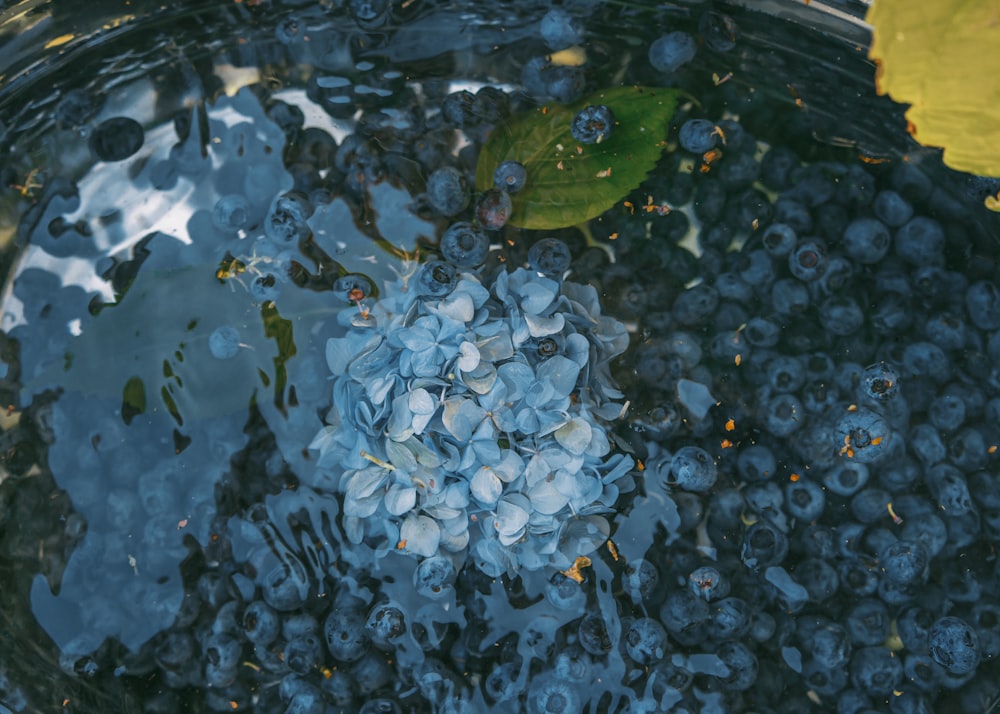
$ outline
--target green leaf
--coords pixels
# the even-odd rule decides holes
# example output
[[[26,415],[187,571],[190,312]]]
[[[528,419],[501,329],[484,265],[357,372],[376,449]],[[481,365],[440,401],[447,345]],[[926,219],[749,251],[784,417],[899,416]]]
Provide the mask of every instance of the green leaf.
[[[521,114],[496,127],[481,150],[476,173],[477,190],[484,191],[493,186],[493,172],[502,161],[515,160],[523,164],[527,172],[527,183],[521,191],[512,195],[513,210],[509,223],[517,227],[532,229],[555,229],[579,224],[603,213],[640,184],[654,167],[664,147],[669,122],[681,97],[679,90],[631,86],[598,91],[571,105],[550,105]],[[570,126],[575,114],[587,105],[603,105],[610,107],[617,125],[607,140],[583,146],[572,137]]]
[[[958,170],[989,176],[1000,176],[1000,4],[995,0],[935,0],[927,2],[908,0],[875,0],[866,19],[874,27],[870,56],[877,64],[876,86],[880,94],[889,94],[894,100],[911,105],[906,114],[912,136],[923,145],[944,147],[944,164]]]

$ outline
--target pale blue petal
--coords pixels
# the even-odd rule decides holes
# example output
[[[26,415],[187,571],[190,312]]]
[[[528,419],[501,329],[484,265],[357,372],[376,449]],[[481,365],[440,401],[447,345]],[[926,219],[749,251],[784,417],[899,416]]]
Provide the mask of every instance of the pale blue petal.
[[[561,331],[565,325],[565,319],[562,313],[556,313],[549,317],[542,317],[530,314],[525,314],[524,318],[528,328],[529,336],[536,338],[543,337],[557,333]]]
[[[342,480],[345,496],[354,499],[362,499],[373,494],[386,483],[388,476],[388,470],[374,466],[367,468],[346,472]]]
[[[568,451],[574,454],[582,454],[588,449],[592,439],[592,430],[590,424],[585,419],[575,418],[565,423],[554,432],[555,440]]]
[[[419,556],[430,557],[437,554],[441,537],[439,526],[433,519],[420,515],[411,515],[405,519],[400,529],[400,539],[405,543],[404,550]]]
[[[677,392],[679,400],[695,418],[700,419],[704,418],[712,407],[716,405],[716,400],[706,386],[698,382],[686,379],[680,379],[677,383]]]
[[[491,390],[497,379],[497,371],[493,364],[489,362],[484,361],[479,363],[476,368],[468,372],[462,373],[462,381],[469,389],[478,394],[485,394]]]
[[[533,509],[538,512],[545,515],[552,515],[557,513],[568,504],[568,497],[559,491],[552,483],[546,480],[543,480],[528,489],[528,495],[531,501]]]
[[[475,313],[475,306],[472,297],[467,293],[460,293],[456,291],[438,303],[437,312],[448,319],[464,323],[470,322],[473,318]]]
[[[580,368],[575,362],[561,355],[555,355],[539,365],[537,372],[538,379],[550,381],[559,396],[568,396],[575,388]]]
[[[525,390],[535,381],[535,376],[530,366],[521,362],[510,362],[502,365],[498,368],[498,376],[504,383],[507,389],[509,402],[515,403],[524,398]]]
[[[457,362],[458,369],[464,372],[470,372],[476,369],[479,365],[481,357],[480,352],[475,344],[466,341],[462,343],[459,348],[459,356]]]
[[[413,487],[405,487],[398,484],[393,484],[387,492],[384,499],[387,511],[392,515],[399,516],[412,510],[416,504],[417,490]]]
[[[505,328],[503,330],[494,335],[479,340],[476,344],[480,352],[481,359],[493,362],[498,362],[512,357],[514,353],[509,331]]]
[[[496,503],[502,494],[503,484],[499,478],[490,469],[484,468],[480,468],[475,473],[470,481],[470,494],[474,498],[482,505],[488,507]]]
[[[564,349],[564,353],[566,357],[574,361],[581,369],[589,363],[591,344],[583,335],[574,332],[566,337]]]
[[[533,281],[526,283],[520,288],[521,300],[521,307],[524,313],[534,315],[540,315],[553,301],[559,288],[556,282],[547,278],[537,278]]]

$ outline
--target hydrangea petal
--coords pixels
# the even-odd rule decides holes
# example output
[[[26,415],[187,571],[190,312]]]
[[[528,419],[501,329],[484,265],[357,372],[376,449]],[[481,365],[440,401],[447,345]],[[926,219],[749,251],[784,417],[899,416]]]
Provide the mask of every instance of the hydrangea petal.
[[[400,530],[400,539],[404,544],[405,550],[419,556],[430,557],[437,554],[441,538],[440,528],[434,520],[428,517],[420,515],[411,515],[404,520]]]
[[[559,491],[551,482],[544,480],[529,489],[528,495],[531,500],[533,509],[542,514],[548,515],[552,515],[559,512],[568,502],[567,496]]]
[[[716,405],[716,400],[706,386],[698,382],[686,379],[680,379],[677,383],[677,392],[679,400],[695,418],[700,419],[704,418],[712,407]]]
[[[581,369],[589,363],[590,359],[591,346],[587,338],[580,334],[574,332],[566,337],[564,349],[564,355],[576,363]]]
[[[475,472],[470,482],[470,494],[474,498],[481,504],[485,506],[491,506],[497,502],[501,495],[503,490],[503,484],[499,477],[491,469],[481,468]]]
[[[508,392],[508,399],[511,403],[515,403],[523,399],[527,388],[534,382],[535,376],[530,366],[522,362],[510,362],[502,365],[497,369],[499,378],[503,380]]]
[[[521,307],[525,314],[540,315],[554,300],[559,288],[559,284],[549,278],[539,278],[521,286],[519,291],[521,295]]]
[[[554,355],[539,366],[537,372],[538,379],[550,382],[559,396],[567,396],[574,390],[581,368],[573,361],[561,355]]]
[[[543,317],[526,313],[524,319],[527,325],[530,336],[536,338],[548,336],[560,332],[565,325],[565,319],[562,313],[556,313],[549,317]]]
[[[494,335],[478,340],[476,344],[480,354],[481,359],[493,362],[497,362],[511,358],[514,354],[514,350],[509,331],[504,330]]]
[[[586,420],[579,418],[575,418],[570,420],[565,424],[558,428],[554,433],[555,438],[558,443],[570,452],[576,454],[581,454],[585,452],[590,444],[592,439],[591,429],[590,425]]]
[[[485,394],[490,391],[497,379],[497,371],[493,364],[489,362],[480,362],[476,368],[468,372],[464,372],[462,376],[463,381],[470,389],[478,394]]]
[[[480,352],[476,345],[470,342],[466,341],[459,346],[459,355],[457,363],[458,369],[464,372],[470,372],[474,370],[479,366],[481,357]]]
[[[407,513],[413,509],[416,504],[416,499],[417,493],[415,487],[405,487],[398,484],[393,484],[389,489],[385,496],[385,503],[386,509],[391,515],[398,516]]]

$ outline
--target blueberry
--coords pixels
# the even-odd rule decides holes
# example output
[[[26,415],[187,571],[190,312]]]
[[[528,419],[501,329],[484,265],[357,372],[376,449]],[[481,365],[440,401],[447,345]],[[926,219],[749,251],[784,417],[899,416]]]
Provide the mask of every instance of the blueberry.
[[[98,159],[105,162],[113,162],[122,161],[137,153],[144,143],[144,131],[141,125],[136,120],[126,117],[113,117],[102,122],[94,128],[89,138],[89,146],[91,150]]]
[[[739,33],[738,28],[732,17],[718,12],[705,12],[698,20],[698,32],[708,48],[715,52],[727,52],[733,49],[736,45]]]
[[[305,197],[295,193],[287,193],[276,198],[265,220],[264,226],[266,235],[274,242],[281,246],[296,245],[312,233],[307,221],[312,212],[312,208]]]
[[[276,610],[284,612],[294,610],[302,606],[308,597],[310,585],[304,566],[296,559],[289,558],[284,562],[275,566],[265,574],[260,584],[262,595],[265,602]]]
[[[878,646],[865,647],[856,651],[851,658],[850,670],[851,680],[855,686],[871,694],[882,697],[890,696],[894,690],[898,688],[902,678],[902,664],[899,657],[879,642]]]
[[[688,577],[688,587],[693,593],[709,602],[725,598],[730,593],[730,583],[728,577],[723,575],[719,570],[711,566],[701,566],[692,571]]]
[[[568,245],[559,239],[551,238],[544,238],[534,243],[529,250],[528,255],[529,264],[533,270],[551,277],[561,277],[569,268],[572,258]]]
[[[851,644],[846,630],[841,624],[831,623],[821,627],[814,632],[810,643],[807,643],[813,657],[818,664],[825,669],[834,669],[844,666],[848,661],[851,650]]]
[[[882,416],[866,408],[860,407],[848,412],[838,422],[836,431],[841,456],[866,464],[876,463],[887,454],[891,438],[891,431],[888,423]]]
[[[667,655],[667,635],[665,629],[657,620],[647,617],[636,619],[624,634],[625,649],[629,657],[640,665],[647,665],[661,660]]]
[[[561,573],[555,573],[546,585],[545,590],[546,597],[553,606],[565,612],[582,611],[586,604],[586,596],[579,583]]]
[[[361,273],[347,273],[337,278],[333,283],[332,292],[346,303],[355,305],[374,295],[374,288],[371,279]]]
[[[788,552],[788,540],[786,535],[775,526],[767,521],[762,520],[755,523],[748,528],[744,536],[741,553],[741,560],[749,567],[755,570],[761,570],[778,565],[783,561]]]
[[[738,641],[728,641],[721,644],[715,652],[729,670],[728,674],[722,679],[724,686],[728,689],[738,691],[744,691],[752,687],[758,677],[758,663],[756,657],[745,645]]]
[[[585,82],[584,75],[581,68],[572,66],[561,65],[549,68],[543,75],[544,80],[545,94],[551,97],[558,102],[566,104],[573,102],[579,97],[583,90]]]
[[[805,372],[801,361],[795,357],[784,355],[779,355],[769,361],[767,368],[767,375],[770,386],[777,392],[796,392],[803,386],[805,379]]]
[[[577,688],[578,684],[550,675],[543,675],[534,678],[528,689],[526,701],[526,708],[527,714],[571,714],[582,711],[582,704]]]
[[[884,362],[880,362],[866,367],[862,374],[858,390],[860,398],[874,405],[891,401],[899,394],[899,376],[896,370],[890,365]]]
[[[368,639],[366,631],[366,623],[364,614],[356,607],[335,607],[326,618],[324,625],[324,634],[328,649],[333,658],[344,663],[354,662],[360,659],[368,649]]]
[[[252,278],[249,285],[249,292],[256,303],[266,303],[277,299],[281,292],[282,286],[282,281],[275,273],[265,272]]]
[[[578,628],[578,635],[580,644],[590,655],[599,656],[607,654],[612,649],[613,645],[606,621],[600,613],[594,613],[583,618],[580,622]]]
[[[510,217],[513,208],[511,199],[506,190],[491,188],[481,194],[476,201],[475,213],[478,224],[488,230],[499,230],[506,224]]]
[[[236,233],[247,225],[249,219],[250,209],[249,204],[244,196],[240,194],[229,194],[220,198],[216,203],[212,212],[212,222],[216,229],[227,234]]]
[[[748,321],[743,331],[749,343],[755,347],[774,347],[777,343],[780,337],[782,328],[779,324],[772,320],[759,316],[755,316]]]
[[[1000,290],[993,281],[981,280],[970,285],[965,296],[965,301],[969,316],[974,325],[980,329],[990,331],[1000,329]]]
[[[788,264],[792,275],[800,280],[808,282],[818,279],[825,272],[827,265],[827,255],[825,246],[820,240],[807,238],[800,241],[793,251],[788,255]]]
[[[784,393],[777,393],[762,401],[760,406],[762,423],[767,432],[778,437],[786,437],[790,436],[802,427],[806,415],[799,399],[792,394]]]
[[[865,264],[874,264],[884,259],[892,246],[892,239],[888,227],[876,218],[857,218],[849,224],[843,234],[843,243],[845,251],[849,257],[858,262]]]
[[[879,558],[886,576],[891,581],[900,585],[909,585],[926,579],[929,560],[929,556],[923,545],[916,541],[899,540],[887,546],[881,553]]]
[[[644,602],[649,603],[656,593],[660,580],[659,570],[651,561],[644,559],[629,560],[622,578],[623,586],[635,603]],[[581,590],[577,584],[577,591]]]
[[[275,611],[264,602],[258,600],[249,604],[243,614],[242,622],[245,635],[251,643],[265,647],[271,644],[277,637],[280,631],[280,621]]]
[[[442,556],[436,556],[422,560],[415,570],[413,576],[413,584],[418,594],[431,599],[438,599],[446,596],[449,592],[453,592],[453,586],[456,575],[454,565],[449,558]]]
[[[844,497],[851,497],[867,484],[869,476],[868,467],[863,463],[850,461],[836,463],[824,476],[824,483],[829,491]]]
[[[560,8],[553,8],[544,15],[540,24],[540,33],[543,40],[553,51],[559,51],[580,43],[583,37],[583,29],[582,24],[579,20]]]
[[[361,28],[368,30],[378,28],[385,24],[388,19],[392,4],[391,0],[348,0],[347,6],[350,14]]]
[[[573,118],[570,129],[574,139],[584,144],[600,143],[608,138],[614,130],[615,120],[613,113],[606,105],[589,105],[578,112]]]
[[[864,313],[856,301],[848,295],[838,294],[829,297],[820,304],[819,309],[820,323],[828,333],[841,337],[845,337],[854,334],[864,325]]]
[[[680,293],[675,300],[671,312],[678,323],[685,327],[692,327],[706,324],[715,313],[719,303],[719,294],[717,289],[704,283],[700,283]]]
[[[737,457],[736,469],[742,481],[755,482],[763,481],[773,478],[777,472],[777,465],[773,451],[766,446],[759,444],[755,444],[741,448]]]
[[[667,73],[672,73],[688,63],[695,57],[697,50],[697,44],[694,38],[687,33],[680,31],[674,31],[661,36],[650,45],[648,56],[650,63],[656,71]]]
[[[674,453],[670,467],[672,478],[672,483],[682,489],[694,492],[704,492],[710,490],[717,480],[717,468],[709,453],[697,446],[684,446]]]
[[[485,261],[490,249],[489,240],[483,232],[468,222],[458,222],[450,226],[441,237],[440,246],[443,257],[449,262],[460,268],[472,268],[480,265]]]
[[[291,640],[284,647],[284,660],[290,670],[301,675],[307,675],[323,664],[324,657],[321,640],[316,634],[311,633],[302,635]]]
[[[941,432],[953,432],[959,430],[966,418],[966,411],[965,402],[957,396],[944,394],[937,397],[932,401],[928,409],[928,417],[931,423]]]
[[[700,155],[709,151],[717,145],[720,137],[715,124],[707,119],[690,119],[682,123],[678,138],[681,147],[690,152]]]
[[[457,284],[458,280],[455,269],[452,265],[443,261],[431,260],[424,264],[419,272],[417,281],[421,294],[433,297],[443,297],[451,293]]]
[[[700,644],[703,640],[710,617],[710,609],[705,600],[687,590],[673,590],[667,597],[660,611],[660,620],[672,636],[682,644]]]
[[[240,664],[242,657],[242,645],[238,639],[227,633],[212,634],[206,641],[203,647],[206,663],[217,667],[221,670],[233,670]]]
[[[404,612],[400,608],[390,603],[382,603],[375,606],[368,615],[366,630],[369,640],[380,649],[391,650],[394,641],[401,637],[407,630]]]
[[[241,346],[241,339],[238,330],[231,326],[221,326],[213,331],[209,337],[209,349],[211,353],[216,359],[223,360],[231,359],[238,354]]]
[[[708,631],[710,636],[717,641],[735,640],[743,637],[749,630],[751,626],[751,609],[745,600],[737,597],[726,597],[711,605],[711,619]]]
[[[463,211],[469,205],[469,194],[465,179],[459,171],[452,167],[445,166],[437,169],[430,174],[427,181],[426,191],[428,200],[432,207],[441,214],[447,216],[453,216]]]
[[[913,215],[913,206],[898,193],[889,189],[877,192],[873,204],[873,209],[877,217],[888,226],[896,228],[906,223]]]
[[[861,646],[870,646],[881,645],[889,635],[891,617],[885,604],[877,599],[867,598],[861,600],[848,611],[844,624],[853,644]]]
[[[774,191],[781,191],[790,187],[793,170],[798,168],[801,163],[799,158],[793,150],[783,145],[776,145],[771,147],[763,157],[761,163],[761,179],[765,186]]]
[[[813,219],[808,207],[801,202],[787,197],[782,197],[775,202],[774,207],[773,220],[788,225],[800,236],[810,233],[813,227]]]
[[[915,266],[943,266],[945,237],[943,228],[936,220],[923,216],[916,216],[897,229],[894,241],[895,251],[897,255],[907,262]]]
[[[795,231],[789,225],[782,223],[772,223],[762,232],[761,241],[764,249],[775,258],[784,258],[788,256],[797,244],[798,237]]]
[[[968,623],[958,617],[946,616],[935,621],[928,633],[928,643],[931,657],[949,673],[955,675],[965,675],[975,670],[980,660],[978,635]]]
[[[494,172],[493,179],[495,188],[506,190],[509,194],[515,194],[523,188],[527,180],[527,173],[524,165],[519,162],[512,160],[507,160],[500,163]]]
[[[817,520],[823,513],[825,505],[825,496],[821,487],[813,481],[801,478],[796,481],[791,481],[784,487],[786,510],[790,516],[807,523]]]

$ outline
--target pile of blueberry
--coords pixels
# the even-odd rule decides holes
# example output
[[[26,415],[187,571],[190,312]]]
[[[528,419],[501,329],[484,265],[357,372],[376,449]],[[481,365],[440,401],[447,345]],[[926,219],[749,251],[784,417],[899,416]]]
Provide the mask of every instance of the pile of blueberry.
[[[147,712],[254,711],[294,714],[425,712],[835,712],[842,714],[990,711],[999,700],[1000,605],[995,544],[1000,532],[996,453],[1000,436],[1000,286],[987,235],[968,205],[931,181],[914,161],[863,161],[846,149],[815,146],[793,130],[797,108],[775,114],[744,85],[709,80],[697,56],[725,57],[740,39],[734,19],[712,11],[653,40],[623,81],[685,87],[703,101],[680,108],[658,168],[617,206],[580,229],[528,232],[507,225],[517,193],[531,186],[530,170],[515,161],[499,164],[490,189],[472,190],[477,155],[491,128],[522,107],[577,100],[590,82],[586,65],[553,59],[587,36],[585,13],[571,4],[542,12],[516,89],[456,90],[434,80],[411,87],[401,73],[361,59],[348,70],[335,48],[366,52],[393,28],[391,3],[352,2],[336,9],[341,24],[303,12],[280,23],[274,35],[287,59],[311,68],[304,97],[352,130],[336,136],[306,123],[304,110],[258,87],[226,100],[248,123],[205,122],[220,140],[201,145],[190,118],[177,120],[177,142],[165,158],[142,163],[132,178],[153,193],[197,187],[184,268],[205,264],[280,339],[276,325],[294,334],[286,401],[252,404],[246,425],[231,413],[189,444],[168,411],[120,422],[119,401],[66,392],[51,406],[48,466],[89,523],[62,582],[78,587],[77,624],[118,638],[78,638],[65,646],[61,666],[82,678],[123,680]],[[361,274],[338,263],[337,232],[347,220],[381,241],[369,210],[387,186],[408,196],[407,210],[431,228],[391,275]],[[39,346],[26,333],[44,319],[90,326],[83,290],[28,268],[13,287],[28,315],[19,336],[28,379],[75,344],[68,333]],[[47,192],[30,225],[44,248],[71,254],[96,245],[87,231],[54,220],[79,209],[79,192]],[[125,162],[145,145],[140,125],[122,117],[98,124],[87,146],[102,163]],[[221,370],[270,345],[225,323],[207,334],[202,357]],[[167,250],[161,237],[104,267],[110,288],[126,288]],[[589,105],[570,127],[580,143],[602,142],[615,128],[613,109]],[[182,500],[198,506],[188,520],[170,517]]]

